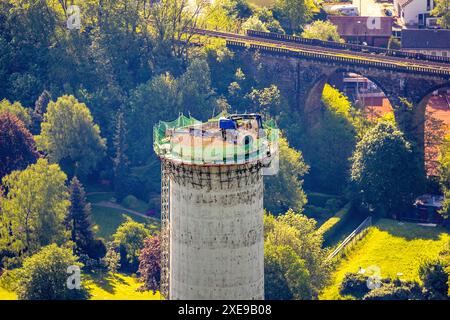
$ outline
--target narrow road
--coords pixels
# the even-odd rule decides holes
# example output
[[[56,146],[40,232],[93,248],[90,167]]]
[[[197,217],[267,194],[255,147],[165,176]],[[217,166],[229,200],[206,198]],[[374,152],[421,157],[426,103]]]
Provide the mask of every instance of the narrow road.
[[[96,206],[100,207],[109,208],[120,210],[125,212],[133,214],[152,220],[156,222],[160,222],[160,219],[154,218],[155,217],[150,217],[144,214],[134,210],[126,208],[119,204],[109,201],[102,201],[95,203],[91,203],[92,206]]]

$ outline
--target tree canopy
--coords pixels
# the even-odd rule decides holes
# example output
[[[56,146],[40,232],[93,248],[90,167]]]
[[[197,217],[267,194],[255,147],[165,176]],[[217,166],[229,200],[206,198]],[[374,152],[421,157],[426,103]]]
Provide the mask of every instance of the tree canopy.
[[[14,271],[17,282],[15,290],[20,300],[60,300],[83,299],[88,297],[87,290],[80,284],[80,288],[70,288],[68,284],[70,274],[68,272],[69,268],[81,268],[82,265],[77,261],[77,257],[73,255],[70,249],[59,247],[55,244],[51,244],[42,248],[34,255],[25,259],[21,268]],[[74,286],[78,280],[74,279],[73,284]]]
[[[327,254],[326,250],[322,249],[323,240],[322,235],[316,232],[316,221],[290,210],[283,215],[276,217],[269,214],[265,214],[264,219],[264,232],[266,253],[265,260],[266,287],[274,289],[268,289],[266,298],[281,299],[313,299],[317,297],[318,293],[329,280],[330,265],[325,259]]]
[[[53,162],[57,162],[72,175],[79,175],[83,176],[89,174],[92,170],[103,157],[105,149],[105,141],[100,135],[100,130],[98,125],[94,124],[92,115],[87,107],[84,103],[80,103],[74,96],[65,95],[58,98],[56,102],[50,102],[44,115],[44,120],[41,125],[41,134],[35,138],[39,148],[47,153],[49,158]]]
[[[434,3],[434,8],[432,12],[433,15],[438,17],[438,22],[441,27],[446,29],[450,28],[450,2],[447,0],[435,0]]]
[[[0,200],[0,208],[2,213],[0,217],[0,247],[7,248],[19,256],[33,254],[43,246],[53,243],[62,244],[69,240],[69,234],[64,225],[70,203],[67,188],[65,184],[67,177],[56,164],[50,164],[44,159],[38,159],[37,163],[31,165],[23,171],[15,171],[3,178],[2,184],[8,192]]]
[[[349,159],[353,152],[356,144],[357,137],[357,127],[356,120],[353,116],[351,103],[345,96],[336,89],[326,84],[322,95],[323,111],[317,124],[308,129],[302,142],[304,155],[311,167],[310,174],[305,178],[307,186],[314,190],[322,190],[330,193],[339,194],[343,193],[348,182],[349,170],[351,165]]]
[[[144,240],[150,235],[149,230],[145,226],[145,225],[134,221],[130,218],[126,216],[126,221],[121,224],[118,228],[116,232],[113,236],[114,242],[119,248],[120,253],[121,257],[120,264],[122,269],[133,272],[137,271],[139,264],[138,259],[142,249],[144,245]]]
[[[289,30],[293,32],[297,32],[301,30],[303,25],[311,20],[314,10],[317,10],[317,8],[312,0],[277,0],[274,9],[276,16],[279,17],[279,20],[282,26],[285,30]]]
[[[265,176],[264,181],[264,205],[267,210],[274,214],[280,214],[290,209],[296,210],[297,212],[301,212],[303,207],[307,201],[306,196],[302,187],[303,182],[302,178],[308,171],[309,167],[305,164],[301,152],[289,147],[287,140],[283,137],[279,139],[279,172],[275,175],[270,176]]]
[[[8,112],[14,115],[22,121],[27,128],[31,128],[32,120],[29,112],[28,109],[24,108],[20,102],[16,102],[12,103],[7,100],[8,99],[3,99],[0,103],[0,114],[6,112]]]
[[[34,139],[30,132],[25,127],[22,121],[20,120],[14,115],[8,112],[0,112],[0,179],[14,170],[18,170],[25,169],[30,164],[34,163],[39,156],[36,147]]]
[[[70,205],[66,221],[67,226],[71,233],[71,239],[74,243],[76,247],[76,251],[79,255],[80,253],[89,254],[94,241],[94,235],[92,230],[91,213],[91,206],[86,200],[86,195],[83,186],[75,176],[71,181],[69,187],[70,201]]]
[[[385,214],[399,214],[411,206],[414,199],[421,187],[421,178],[418,163],[414,155],[411,144],[404,138],[403,133],[398,130],[393,124],[386,122],[381,122],[373,128],[369,130],[358,144],[352,158],[351,179],[354,185],[355,195],[366,205]]]
[[[337,26],[329,21],[316,20],[311,24],[303,31],[301,35],[303,38],[316,39],[326,41],[345,42],[340,36],[337,30]]]

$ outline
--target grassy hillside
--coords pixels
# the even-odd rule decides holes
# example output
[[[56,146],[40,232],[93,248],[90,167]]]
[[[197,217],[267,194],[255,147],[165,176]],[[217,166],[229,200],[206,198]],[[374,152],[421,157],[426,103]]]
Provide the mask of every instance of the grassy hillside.
[[[117,229],[119,225],[125,221],[125,215],[130,217],[137,222],[146,224],[149,229],[153,231],[157,230],[159,227],[159,223],[157,223],[153,220],[134,214],[130,213],[126,213],[120,209],[110,208],[101,207],[93,205],[92,208],[92,216],[94,224],[94,229],[97,235],[106,239],[109,240],[114,233]]]
[[[96,191],[88,195],[87,200],[92,204],[92,217],[94,225],[94,229],[97,235],[107,240],[111,239],[111,237],[115,232],[119,225],[125,221],[125,216],[128,216],[137,222],[146,224],[150,230],[155,231],[160,227],[159,222],[150,218],[117,208],[109,208],[101,205],[110,201],[114,196],[113,192]],[[138,207],[129,207],[124,208],[143,213],[148,209],[140,202]]]
[[[341,260],[332,276],[332,284],[324,290],[320,296],[320,299],[344,299],[339,294],[339,286],[345,274],[349,272],[357,272],[360,267],[365,268],[375,265],[381,268],[381,277],[387,277],[396,278],[397,274],[401,273],[400,279],[419,281],[418,270],[419,266],[424,259],[431,258],[436,258],[440,252],[450,240],[450,235],[445,229],[441,228],[425,227],[410,223],[401,223],[393,220],[383,219],[378,222],[347,256]]]

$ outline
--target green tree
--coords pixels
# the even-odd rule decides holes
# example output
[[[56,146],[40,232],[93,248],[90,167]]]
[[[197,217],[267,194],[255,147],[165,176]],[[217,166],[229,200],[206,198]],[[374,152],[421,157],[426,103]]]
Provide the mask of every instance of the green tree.
[[[422,282],[424,287],[430,295],[429,298],[434,299],[446,299],[448,298],[447,294],[449,289],[448,283],[448,275],[445,268],[449,266],[445,264],[444,261],[437,260],[435,261],[424,261],[419,268],[419,276]]]
[[[90,249],[93,246],[94,236],[92,229],[91,214],[91,206],[86,200],[86,195],[83,186],[75,176],[71,181],[69,186],[70,200],[70,205],[68,214],[66,219],[66,223],[71,233],[71,239],[76,246],[75,251],[78,254],[89,254]]]
[[[352,158],[351,179],[354,185],[354,191],[357,199],[360,199],[363,204],[383,214],[398,214],[410,207],[421,186],[418,163],[414,155],[411,144],[405,140],[404,135],[391,123],[383,122],[370,129],[358,144]]]
[[[302,25],[310,21],[313,15],[314,10],[318,10],[312,0],[277,0],[274,7],[274,11],[275,15],[278,19],[285,30],[289,30],[292,32],[297,32],[301,30]]]
[[[206,61],[202,59],[194,59],[190,64],[185,72],[178,80],[178,91],[180,95],[180,110],[187,114],[191,114],[195,117],[202,119],[209,119],[213,114],[215,105],[214,92],[211,87],[210,70]]]
[[[308,300],[312,297],[312,292],[310,275],[305,266],[305,261],[300,258],[291,247],[284,245],[274,245],[267,242],[264,249],[265,253],[264,257],[265,281],[265,299],[272,300]]]
[[[149,158],[149,150],[152,150],[153,144],[153,127],[159,120],[175,118],[178,114],[178,83],[176,79],[168,73],[154,77],[146,83],[139,86],[131,92],[130,97],[129,110],[125,114],[127,117],[126,122],[134,124],[129,129],[128,140],[130,160],[132,165],[141,165],[147,163]]]
[[[439,17],[438,22],[441,27],[446,29],[450,28],[450,2],[447,0],[435,0],[435,5],[433,11],[432,10],[432,15]]]
[[[0,101],[0,113],[8,112],[15,115],[18,118],[24,123],[27,128],[31,128],[32,120],[30,114],[28,110],[22,106],[20,102],[16,102],[12,103],[5,99],[4,99]]]
[[[344,41],[340,36],[337,30],[337,26],[329,21],[325,21],[317,20],[310,25],[305,29],[301,35],[303,38],[323,40],[323,41],[327,41],[344,42]]]
[[[3,178],[2,183],[7,192],[5,196],[0,199],[0,208],[2,213],[0,217],[0,247],[6,247],[17,255],[16,256],[22,258],[23,254],[30,255],[34,253],[43,246],[53,243],[62,244],[69,240],[69,234],[64,225],[70,203],[66,185],[66,176],[56,164],[50,164],[44,159],[38,159],[37,163],[31,165],[23,171],[14,171],[9,175]]]
[[[37,152],[34,139],[30,132],[26,129],[22,121],[20,120],[14,115],[8,112],[2,112],[0,115],[0,159],[1,166],[0,167],[0,179],[14,170],[20,170],[25,168],[30,164],[35,162],[39,156]]]
[[[322,101],[324,108],[319,121],[307,131],[303,142],[302,147],[306,160],[311,166],[310,174],[305,179],[309,188],[342,195],[348,182],[349,170],[351,164],[349,160],[355,148],[357,131],[355,122],[355,118],[352,113],[352,107],[347,97],[329,85],[326,85],[323,92]]]
[[[450,135],[446,135],[442,141],[439,147],[439,153],[437,159],[438,164],[439,182],[442,188],[450,189]]]
[[[119,250],[121,257],[120,263],[122,269],[133,272],[137,271],[139,262],[138,259],[141,251],[144,246],[144,240],[150,235],[149,231],[144,224],[138,223],[134,221],[126,215],[126,221],[121,224],[118,228],[116,232],[113,236],[114,242],[119,248]]]
[[[242,28],[245,30],[252,30],[265,32],[269,32],[268,28],[267,28],[257,15],[254,15],[249,18],[242,24]]]
[[[115,156],[113,160],[114,168],[114,186],[116,198],[121,201],[126,197],[128,193],[127,182],[127,178],[129,174],[129,162],[126,152],[127,154],[128,145],[126,140],[127,130],[125,121],[124,116],[122,112],[118,112],[116,119],[116,130],[114,140]]]
[[[115,273],[116,273],[121,266],[120,263],[120,254],[116,244],[113,242],[108,242],[106,246],[107,250],[105,255],[102,260],[104,264],[110,272]]]
[[[201,22],[201,14],[206,9],[210,2],[206,0],[200,0],[193,2],[185,0],[161,0],[158,4],[151,6],[150,15],[152,22],[153,33],[156,45],[157,52],[161,55],[172,55],[182,59],[185,55],[193,35],[193,28],[198,27]]]
[[[269,118],[271,114],[277,114],[281,112],[280,108],[281,104],[281,95],[280,91],[277,86],[273,85],[259,90],[254,88],[244,97],[250,100],[252,109],[255,112],[262,114],[267,118]]]
[[[273,11],[272,10],[265,7],[261,7],[257,12],[256,15],[257,15],[259,19],[270,32],[283,34],[285,33],[278,20],[275,19],[273,15]]]
[[[265,274],[266,276],[278,283],[277,288],[286,288],[299,286],[298,294],[291,295],[295,299],[312,299],[316,298],[321,289],[328,283],[331,266],[326,260],[327,250],[322,249],[323,239],[321,235],[316,232],[316,221],[293,211],[289,210],[286,214],[275,217],[269,214],[264,215],[264,226],[265,248],[284,251],[285,259],[300,267],[303,263],[305,271],[297,270],[303,275],[297,280],[295,275],[292,284],[283,285],[279,280],[284,278],[288,279],[284,273]],[[271,270],[280,272],[284,269],[269,263],[267,273]],[[295,255],[285,249],[281,249],[285,246],[290,248]],[[309,286],[305,286],[307,281]],[[288,291],[284,291],[283,296]],[[284,297],[288,298],[289,294]],[[300,281],[296,285],[296,281]]]
[[[41,134],[35,138],[39,148],[47,152],[50,160],[54,162],[59,162],[63,168],[67,170],[71,175],[84,176],[90,173],[104,156],[105,146],[105,140],[101,138],[99,127],[93,123],[93,119],[89,110],[85,104],[81,103],[73,96],[64,95],[53,102],[48,103],[47,111],[44,116],[44,120],[41,125]]]
[[[42,248],[34,255],[25,259],[21,268],[16,271],[16,275],[18,282],[15,290],[20,300],[61,300],[84,299],[88,298],[88,293],[82,284],[77,288],[69,288],[68,283],[68,276],[69,278],[68,268],[81,268],[82,265],[77,261],[77,257],[73,255],[70,249],[58,247],[55,243]]]
[[[279,138],[279,172],[275,175],[265,177],[264,182],[264,196],[265,208],[270,212],[274,214],[280,214],[291,208],[292,209],[301,212],[303,207],[307,201],[306,196],[302,187],[303,182],[302,178],[308,171],[309,167],[304,163],[302,153],[288,146],[288,141],[284,138]]]

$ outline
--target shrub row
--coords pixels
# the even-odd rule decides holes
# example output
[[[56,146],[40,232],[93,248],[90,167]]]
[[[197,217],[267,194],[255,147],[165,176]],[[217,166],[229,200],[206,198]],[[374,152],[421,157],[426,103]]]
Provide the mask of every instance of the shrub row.
[[[342,208],[333,216],[320,226],[318,232],[323,235],[325,242],[332,238],[349,219],[351,215],[351,203],[349,202]]]

